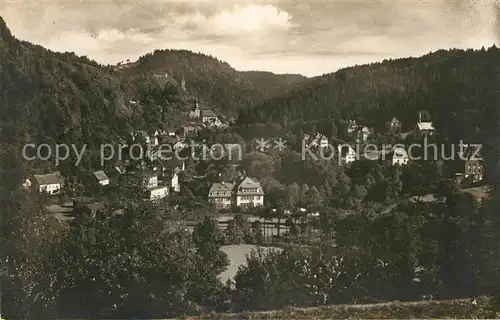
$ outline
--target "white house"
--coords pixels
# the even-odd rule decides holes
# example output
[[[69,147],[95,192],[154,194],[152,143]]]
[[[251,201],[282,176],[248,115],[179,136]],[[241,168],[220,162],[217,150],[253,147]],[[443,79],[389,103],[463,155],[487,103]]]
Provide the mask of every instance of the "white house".
[[[201,118],[203,123],[209,123],[213,125],[217,122],[218,118],[214,112],[210,109],[203,109],[205,110],[201,110]]]
[[[52,195],[57,194],[59,193],[62,187],[63,183],[63,178],[58,171],[54,173],[50,174],[38,175],[34,175],[34,177],[38,187],[38,192],[45,192]]]
[[[356,161],[356,154],[355,150],[349,145],[345,144],[343,145],[339,145],[337,149],[338,150],[339,158],[339,164],[341,165],[345,165],[353,162]]]
[[[417,130],[423,133],[431,135],[435,132],[435,128],[434,127],[433,122],[429,121],[422,121],[422,117],[420,111],[419,113],[419,119],[417,123]]]
[[[171,179],[171,187],[172,191],[176,192],[180,192],[180,189],[179,176],[177,172],[174,172]]]
[[[155,175],[150,175],[145,178],[145,184],[148,189],[152,189],[157,187],[158,185],[158,177]]]
[[[397,164],[402,166],[403,165],[407,165],[409,160],[409,158],[408,154],[404,148],[400,147],[395,147],[392,153],[392,165],[396,165]]]
[[[262,206],[264,203],[264,194],[263,189],[258,181],[252,179],[247,177],[237,186],[236,193],[236,206],[242,207],[251,206],[249,205],[258,206]]]
[[[101,186],[105,186],[110,184],[110,180],[108,176],[106,175],[104,171],[100,170],[100,171],[93,172],[93,174],[97,180],[97,181]]]
[[[169,187],[167,186],[157,186],[149,190],[150,200],[157,200],[162,199],[168,196],[169,194]]]
[[[171,185],[172,191],[176,192],[180,192],[180,188],[179,175],[181,171],[185,171],[185,163],[183,160],[182,165],[182,167],[180,168],[178,167],[174,168],[171,180]]]

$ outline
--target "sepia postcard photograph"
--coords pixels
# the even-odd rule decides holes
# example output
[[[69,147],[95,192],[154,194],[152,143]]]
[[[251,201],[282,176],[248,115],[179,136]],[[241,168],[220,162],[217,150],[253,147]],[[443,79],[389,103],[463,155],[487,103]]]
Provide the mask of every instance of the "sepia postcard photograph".
[[[274,319],[500,319],[500,21],[500,0],[4,0],[0,2],[0,319]]]

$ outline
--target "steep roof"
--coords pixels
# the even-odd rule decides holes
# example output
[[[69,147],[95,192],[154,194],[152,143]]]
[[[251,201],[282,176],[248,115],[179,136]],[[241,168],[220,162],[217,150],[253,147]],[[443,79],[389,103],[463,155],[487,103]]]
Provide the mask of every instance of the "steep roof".
[[[260,195],[264,194],[261,187],[260,182],[258,182],[258,180],[250,178],[251,177],[245,177],[242,182],[238,185],[238,194],[243,194],[241,191],[243,189],[258,189],[261,191],[249,193],[245,192],[244,194],[257,194]]]
[[[109,179],[107,175],[106,175],[104,171],[100,170],[100,171],[93,172],[93,175],[98,179],[96,180],[101,181],[108,180]]]
[[[34,175],[35,180],[36,180],[39,185],[59,184],[62,184],[63,180],[63,179],[59,172],[55,172],[55,173],[40,175]]]
[[[209,191],[209,196],[214,192],[228,192],[226,191],[232,192],[232,191],[234,188],[235,184],[231,183],[224,182],[222,183],[214,183],[211,187]]]
[[[210,109],[204,109],[200,111],[201,116],[204,117],[214,117],[217,115]]]

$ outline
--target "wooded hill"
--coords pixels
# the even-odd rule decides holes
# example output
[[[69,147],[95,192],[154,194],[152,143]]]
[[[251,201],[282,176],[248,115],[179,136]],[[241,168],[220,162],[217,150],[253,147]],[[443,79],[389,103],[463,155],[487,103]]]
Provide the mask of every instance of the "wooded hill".
[[[186,85],[186,90],[189,94],[199,98],[203,106],[212,108],[229,116],[236,116],[240,110],[259,104],[301,81],[308,78],[298,75],[279,75],[268,72],[253,71],[249,72],[241,72],[234,69],[229,64],[211,56],[186,50],[157,50],[152,53],[142,56],[135,62],[119,66],[118,71],[125,76],[150,75],[156,75],[160,78],[166,74],[168,78],[179,84],[184,77]]]
[[[359,122],[374,127],[376,132],[383,132],[393,115],[402,121],[404,130],[409,130],[414,128],[420,110],[428,110],[438,132],[455,140],[480,140],[488,130],[498,126],[498,119],[500,100],[500,49],[493,47],[486,50],[442,50],[417,58],[411,58],[388,60],[378,63],[347,68],[312,79],[282,95],[271,99],[251,109],[243,109],[237,122],[241,125],[270,122],[282,125],[294,122],[308,122],[329,119],[337,121],[341,119],[355,119]]]
[[[3,141],[12,142],[23,136],[32,141],[58,141],[79,136],[89,142],[100,143],[115,139],[134,128],[143,128],[159,125],[180,125],[179,115],[191,107],[195,97],[199,98],[203,106],[212,108],[226,116],[235,117],[241,109],[256,105],[306,78],[298,75],[277,75],[266,72],[239,72],[226,63],[210,56],[185,50],[158,50],[142,57],[136,62],[118,66],[103,66],[85,57],[80,57],[72,53],[57,53],[15,38],[0,16],[0,65],[2,89],[2,107],[0,111]],[[185,79],[187,91],[183,92],[180,87],[181,78]],[[168,73],[169,81],[156,76]],[[130,100],[140,101],[140,105],[131,105]]]

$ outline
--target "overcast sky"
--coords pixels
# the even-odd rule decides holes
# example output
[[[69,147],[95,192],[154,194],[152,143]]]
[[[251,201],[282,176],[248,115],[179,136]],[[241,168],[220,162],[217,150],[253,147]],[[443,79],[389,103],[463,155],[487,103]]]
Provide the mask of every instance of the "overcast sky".
[[[382,60],[391,57],[417,56],[442,48],[477,48],[490,46],[497,41],[499,26],[496,21],[498,13],[496,1],[464,0],[355,0],[240,1],[216,1],[80,0],[54,0],[50,1],[0,0],[0,13],[16,37],[42,45],[56,51],[73,51],[108,65],[129,59],[134,60],[143,54],[158,49],[187,49],[213,55],[240,70],[266,70],[278,73],[299,73],[310,76],[331,72],[342,67]]]

